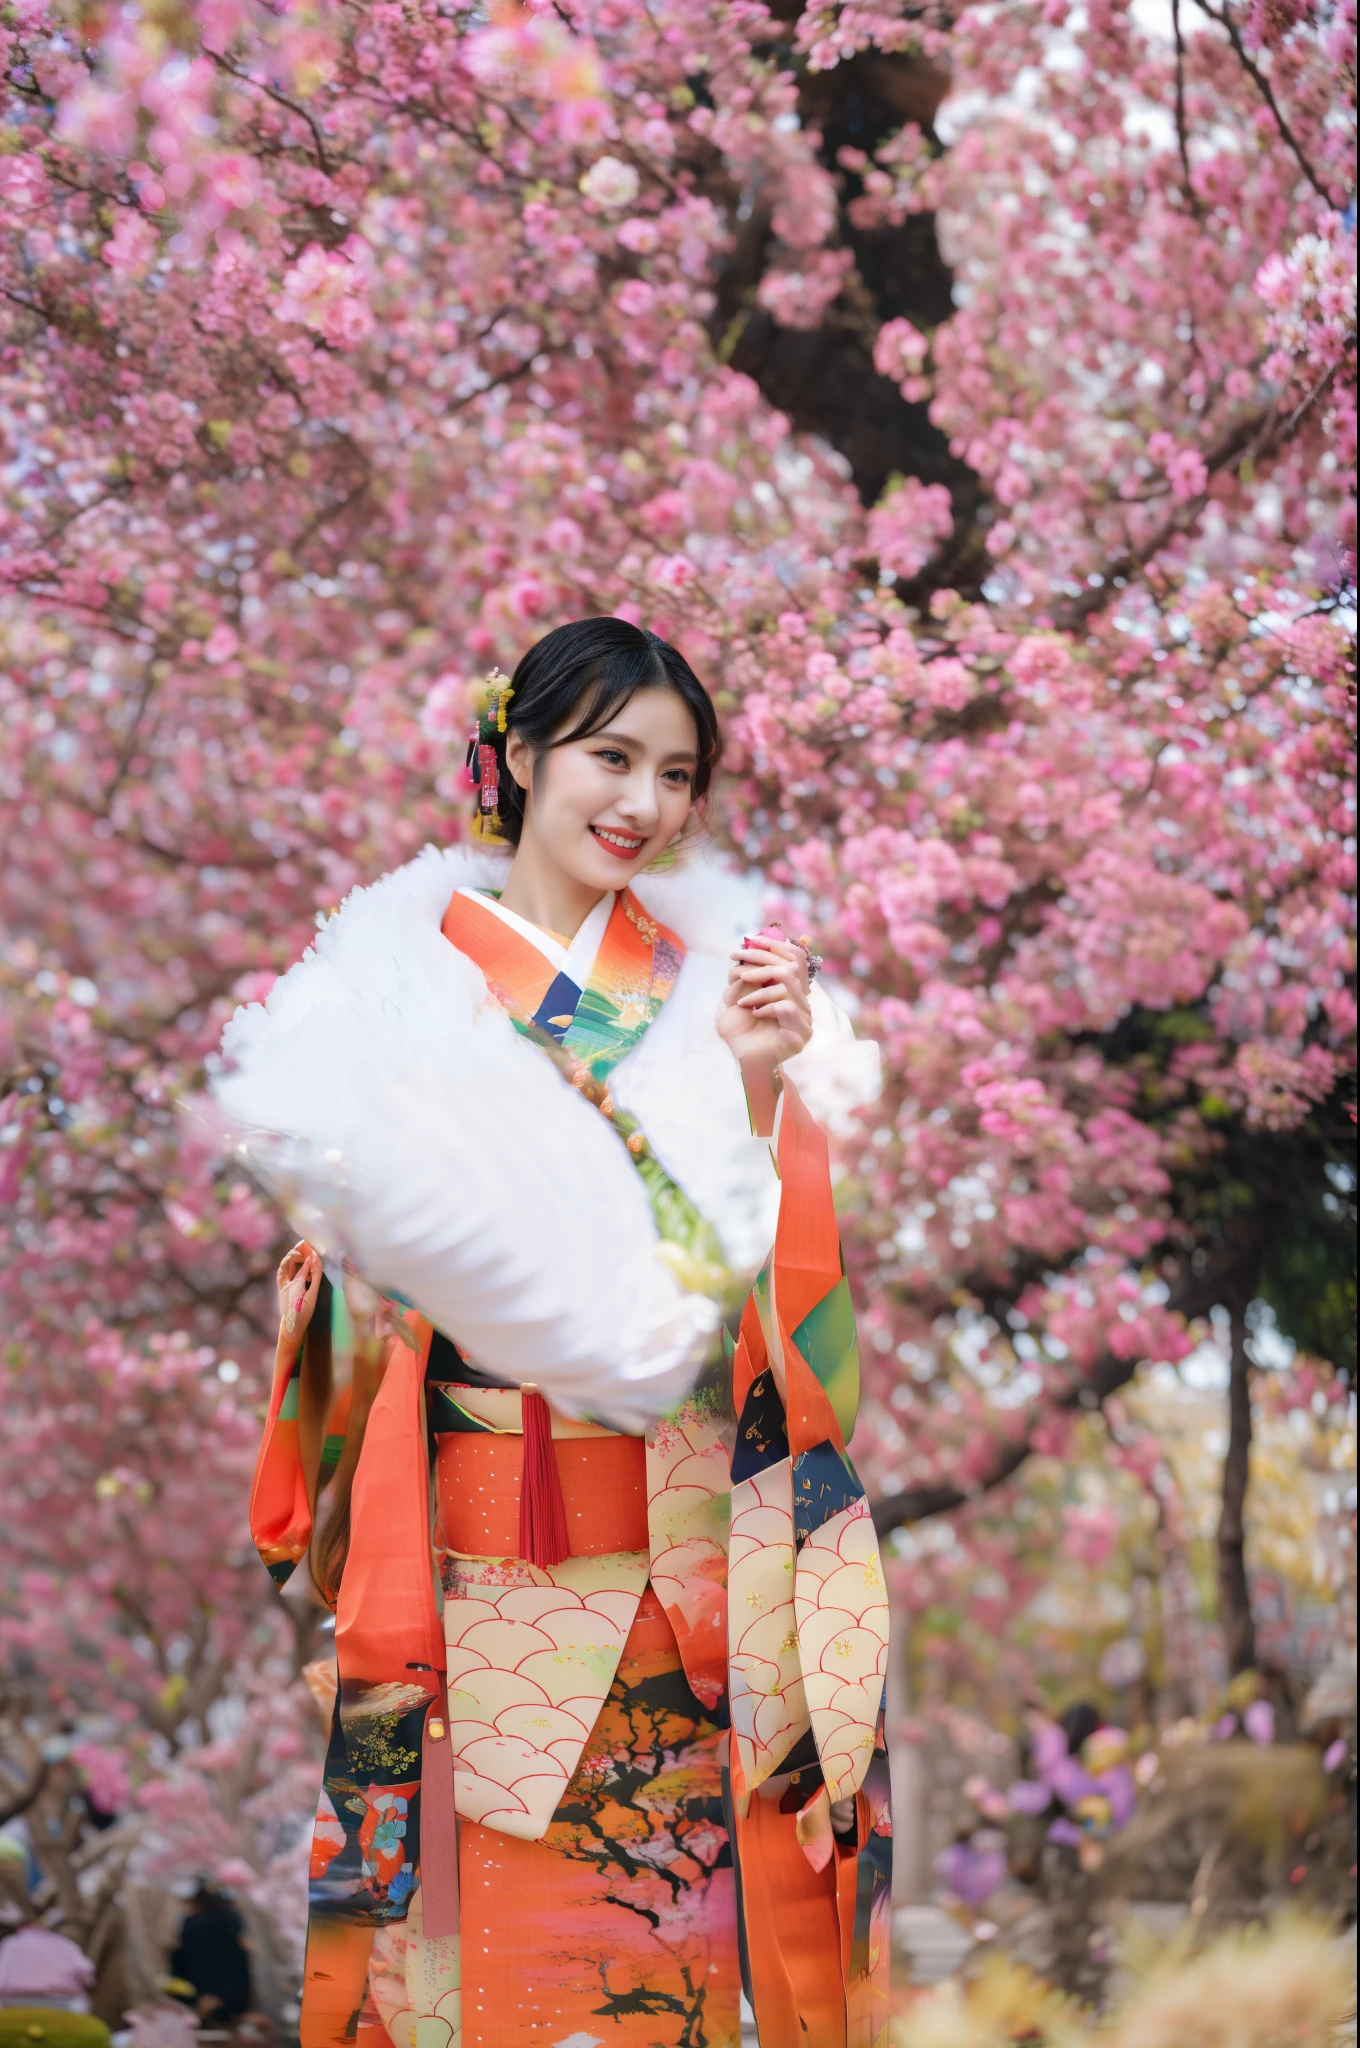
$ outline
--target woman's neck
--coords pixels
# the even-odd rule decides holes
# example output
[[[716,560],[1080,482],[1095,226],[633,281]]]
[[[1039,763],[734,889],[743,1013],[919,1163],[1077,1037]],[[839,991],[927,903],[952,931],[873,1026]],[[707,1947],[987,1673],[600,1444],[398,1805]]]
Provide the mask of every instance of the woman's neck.
[[[521,839],[499,898],[501,905],[541,929],[569,943],[599,901],[602,893],[566,874],[560,866],[546,858],[532,838]]]

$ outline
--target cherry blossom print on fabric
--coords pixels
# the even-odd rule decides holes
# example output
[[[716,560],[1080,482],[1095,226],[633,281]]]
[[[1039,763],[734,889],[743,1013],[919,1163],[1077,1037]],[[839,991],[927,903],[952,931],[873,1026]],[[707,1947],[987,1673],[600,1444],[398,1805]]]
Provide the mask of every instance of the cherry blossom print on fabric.
[[[690,1690],[666,1612],[650,1588],[645,1595],[582,1758],[541,1841],[465,1821],[460,1824],[461,1949],[424,1939],[417,1897],[406,1929],[386,1930],[374,1947],[370,2000],[399,2048],[541,2048],[545,2042],[606,2041],[610,2048],[738,2048],[740,2033],[736,1894],[717,1763],[720,1731]],[[461,2040],[454,2022],[458,2002],[464,2015]]]
[[[646,1551],[573,1558],[545,1570],[518,1559],[468,1559],[445,1552],[442,1564],[448,1696],[457,1810],[460,1816],[529,1840],[541,1839],[575,1769],[611,1684],[649,1574]]]

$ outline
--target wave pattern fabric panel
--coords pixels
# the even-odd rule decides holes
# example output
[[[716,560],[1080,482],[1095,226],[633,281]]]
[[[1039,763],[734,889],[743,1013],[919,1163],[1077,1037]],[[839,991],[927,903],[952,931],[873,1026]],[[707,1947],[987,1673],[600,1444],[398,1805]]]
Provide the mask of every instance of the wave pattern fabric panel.
[[[427,1937],[423,1930],[421,1894],[416,1891],[407,1920],[381,1929],[375,1938],[369,1969],[368,1989],[371,2002],[393,2048],[463,2048],[461,2013],[461,1944],[459,1936]]]
[[[613,1680],[648,1577],[648,1553],[643,1551],[571,1558],[546,1571],[517,1558],[471,1559],[445,1553],[442,1563],[448,1695],[457,1812],[463,1817],[531,1841],[542,1837],[577,1765]]]
[[[776,1771],[808,1727],[794,1604],[795,1555],[791,1464],[786,1458],[735,1484],[732,1494],[732,1526],[729,1556],[729,1650],[732,1726],[737,1753],[736,1774],[739,1786],[749,1793]]]
[[[872,1758],[887,1672],[889,1608],[879,1550],[867,1502],[863,1498],[840,1510],[807,1537],[797,1554],[794,1595],[799,1658],[808,1712],[830,1799],[835,1801],[860,1788]]]
[[[673,1626],[691,1689],[707,1708],[715,1707],[727,1684],[727,1559],[731,1489],[729,1450],[716,1406],[692,1395],[675,1414],[649,1432],[646,1452],[652,1585]]]

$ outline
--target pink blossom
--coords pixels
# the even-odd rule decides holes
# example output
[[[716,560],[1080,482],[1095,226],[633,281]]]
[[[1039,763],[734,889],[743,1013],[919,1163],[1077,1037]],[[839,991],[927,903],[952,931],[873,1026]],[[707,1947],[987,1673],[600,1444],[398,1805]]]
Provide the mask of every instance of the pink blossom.
[[[653,253],[660,246],[660,232],[655,220],[643,217],[635,217],[624,221],[617,230],[617,238],[620,244],[631,253],[642,255]]]
[[[255,164],[244,152],[229,152],[211,158],[206,168],[211,189],[230,209],[242,211],[254,204],[259,195],[260,185]]]
[[[356,347],[373,331],[373,314],[367,298],[367,280],[363,269],[345,254],[310,243],[296,262],[284,274],[282,295],[275,307],[276,319],[302,325],[319,334],[334,347],[345,349]]]
[[[1274,1709],[1268,1700],[1256,1699],[1247,1706],[1243,1718],[1244,1731],[1252,1741],[1261,1744],[1268,1744],[1274,1740],[1276,1729]]]
[[[1199,449],[1177,445],[1172,437],[1164,432],[1151,435],[1148,444],[1148,453],[1164,470],[1171,485],[1173,500],[1180,503],[1200,495],[1207,484],[1208,470]]]
[[[580,189],[585,196],[607,210],[617,210],[632,204],[639,190],[639,178],[635,167],[609,154],[598,159],[580,179]]]
[[[203,647],[203,659],[211,664],[219,666],[232,659],[239,650],[239,638],[234,629],[224,623],[219,623],[211,632]]]
[[[919,374],[929,349],[928,339],[910,322],[902,317],[885,323],[880,329],[874,345],[873,358],[875,368],[882,374],[900,383]]]
[[[128,1804],[131,1793],[131,1781],[125,1756],[92,1743],[76,1745],[72,1752],[73,1759],[79,1766],[84,1776],[91,1804],[99,1813],[116,1815]]]
[[[867,534],[869,548],[877,557],[881,571],[906,579],[916,576],[937,550],[938,545],[953,533],[953,517],[949,491],[941,484],[925,485],[910,477],[891,489],[869,516]]]
[[[47,172],[40,158],[24,153],[0,156],[0,201],[21,213],[40,207],[47,198],[49,190]]]
[[[693,583],[698,573],[694,564],[687,556],[680,554],[654,557],[647,567],[647,579],[655,589],[679,594]]]
[[[645,317],[653,310],[656,296],[653,287],[641,279],[629,279],[620,286],[615,294],[615,303],[621,313],[631,319]]]
[[[849,250],[821,250],[815,257],[791,258],[786,268],[767,271],[757,291],[758,301],[780,325],[792,328],[813,328],[821,324],[827,310],[839,295],[846,276],[853,265],[853,256]]]
[[[124,208],[116,216],[113,234],[101,250],[102,259],[113,270],[134,279],[142,278],[150,267],[158,249],[158,238],[154,229],[144,219]]]
[[[240,1863],[287,1920],[294,1868],[227,1808],[233,1744],[166,1756],[195,1722],[115,1596],[135,1582],[160,1642],[198,1641],[235,1702],[281,1698],[291,1640],[240,1543],[283,1225],[251,1195],[212,1130],[181,1115],[235,1001],[259,998],[347,891],[466,830],[467,683],[564,618],[610,610],[674,637],[719,698],[727,753],[710,817],[727,850],[789,895],[885,1059],[882,1101],[836,1143],[865,1383],[856,1459],[874,1493],[944,1481],[982,1489],[913,1560],[898,1597],[968,1623],[925,1653],[1008,1713],[1030,1679],[1012,1622],[1038,1590],[1004,1495],[985,1491],[1013,1445],[1069,1458],[1086,1374],[1184,1356],[1196,1340],[1179,1312],[1198,1239],[1174,1193],[1213,1169],[1219,1143],[1304,1127],[1354,1074],[1352,713],[1342,587],[1354,550],[1354,232],[1308,182],[1213,21],[1186,16],[1192,196],[1172,123],[1129,129],[1129,112],[1175,105],[1175,48],[1137,9],[1066,11],[1062,66],[1050,63],[1055,8],[809,9],[789,34],[820,80],[772,62],[765,12],[695,0],[563,10],[274,9],[203,0],[165,41],[154,10],[97,9],[79,62],[32,5],[8,11],[13,83],[0,215],[0,426],[13,457],[0,560],[7,922],[0,1034],[23,1090],[0,1115],[1,1303],[0,1565],[16,1592],[0,1621],[53,1699],[107,1713],[176,1876]],[[930,404],[931,433],[892,443],[960,463],[953,500],[934,468],[862,504],[834,410],[789,418],[751,340],[768,317],[831,350],[872,347],[890,406]],[[1350,190],[1346,9],[1312,35],[1289,31],[1288,9],[1238,10],[1322,184]],[[807,106],[851,56],[898,58],[910,45],[950,74],[952,142],[939,153],[918,117],[828,166]],[[953,308],[877,325],[878,272],[854,280],[850,236],[928,235],[933,221],[955,283]],[[1102,1502],[1075,1501],[1056,1538],[1075,1574],[1111,1540]],[[1111,1484],[1163,1487],[1167,1463],[1120,1425]],[[1124,1038],[1157,1043],[1155,1086]],[[1301,1365],[1278,1376],[1311,1407]]]

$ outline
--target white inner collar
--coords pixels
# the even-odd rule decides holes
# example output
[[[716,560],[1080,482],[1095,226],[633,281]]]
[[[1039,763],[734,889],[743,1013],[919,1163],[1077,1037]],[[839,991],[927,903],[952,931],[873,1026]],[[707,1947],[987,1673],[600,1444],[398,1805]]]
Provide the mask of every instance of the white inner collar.
[[[564,973],[580,988],[585,988],[616,900],[616,892],[607,892],[587,916],[568,946],[564,947],[558,939],[500,903],[497,899],[476,888],[464,887],[458,891],[495,915],[537,948],[557,972]]]

